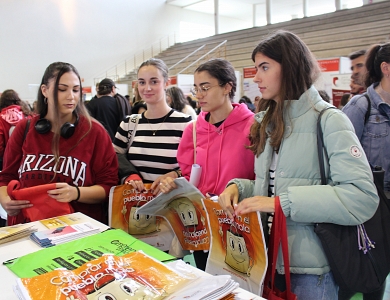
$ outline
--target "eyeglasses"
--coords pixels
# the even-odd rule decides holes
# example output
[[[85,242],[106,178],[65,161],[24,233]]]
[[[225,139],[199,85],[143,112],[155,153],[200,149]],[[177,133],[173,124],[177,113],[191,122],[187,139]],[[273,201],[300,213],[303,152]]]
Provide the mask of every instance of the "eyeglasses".
[[[212,87],[221,86],[223,85],[221,84],[217,84],[219,85],[209,86],[200,86],[200,88],[195,87],[191,88],[191,90],[190,91],[192,95],[196,97],[197,93],[199,93],[203,96],[206,96],[208,90],[212,88]]]

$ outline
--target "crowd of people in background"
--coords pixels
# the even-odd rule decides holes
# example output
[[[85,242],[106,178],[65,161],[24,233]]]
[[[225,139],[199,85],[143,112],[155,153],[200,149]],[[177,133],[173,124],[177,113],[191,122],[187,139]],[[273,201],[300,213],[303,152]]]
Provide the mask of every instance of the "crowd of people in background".
[[[193,163],[201,165],[203,169],[197,188],[206,196],[219,195],[218,202],[229,217],[258,210],[270,228],[276,204],[280,205],[288,221],[292,288],[298,299],[350,299],[356,292],[338,289],[323,250],[313,228],[316,223],[329,222],[344,225],[358,225],[370,219],[378,205],[378,197],[371,173],[371,166],[381,166],[385,170],[384,189],[390,193],[390,160],[385,149],[390,149],[390,43],[372,45],[369,49],[350,53],[351,73],[350,91],[341,96],[339,110],[328,110],[323,117],[323,135],[329,161],[327,179],[331,184],[321,185],[318,167],[316,136],[316,122],[319,112],[332,106],[332,99],[326,91],[316,89],[315,84],[320,74],[318,63],[304,42],[296,35],[287,31],[278,31],[263,39],[253,50],[251,57],[256,70],[254,81],[260,92],[252,99],[243,94],[235,104],[237,80],[233,66],[226,59],[212,59],[198,66],[194,73],[194,81],[191,93],[185,94],[181,88],[169,84],[168,68],[162,60],[154,58],[144,61],[139,67],[132,97],[119,95],[114,80],[106,78],[96,84],[97,95],[84,103],[80,77],[76,68],[69,63],[57,62],[50,64],[44,72],[36,100],[31,108],[12,88],[3,91],[0,98],[0,203],[8,216],[8,225],[29,222],[22,210],[32,206],[30,199],[14,200],[8,195],[7,186],[11,180],[17,180],[23,188],[55,182],[55,187],[46,192],[55,202],[68,203],[72,211],[78,211],[106,224],[109,189],[117,184],[130,184],[139,191],[144,190],[144,184],[150,183],[155,195],[169,192],[176,188],[175,179],[182,176],[189,180]],[[198,268],[205,270],[207,253],[195,250],[194,255]],[[364,299],[383,299],[386,287],[384,282],[380,289],[364,295]],[[282,288],[284,284],[284,274],[278,272],[276,284]],[[267,226],[264,231],[266,238],[269,231]]]

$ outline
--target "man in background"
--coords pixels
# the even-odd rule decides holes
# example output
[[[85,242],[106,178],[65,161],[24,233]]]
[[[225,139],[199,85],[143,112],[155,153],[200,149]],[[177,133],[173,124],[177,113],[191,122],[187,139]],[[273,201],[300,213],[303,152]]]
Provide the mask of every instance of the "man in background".
[[[360,95],[366,91],[366,87],[364,85],[364,81],[365,75],[367,71],[365,64],[366,56],[366,50],[362,49],[351,53],[349,57],[351,61],[351,69],[352,73],[351,78],[353,82],[355,85],[359,85],[361,88],[357,89],[359,92]]]
[[[131,108],[129,103],[126,98],[122,96],[116,92],[116,86],[113,80],[106,78],[100,82],[98,86],[97,97],[92,99],[88,102],[86,106],[92,117],[99,121],[105,128],[109,134],[112,140],[114,139],[117,129],[119,125],[126,115],[131,115]]]

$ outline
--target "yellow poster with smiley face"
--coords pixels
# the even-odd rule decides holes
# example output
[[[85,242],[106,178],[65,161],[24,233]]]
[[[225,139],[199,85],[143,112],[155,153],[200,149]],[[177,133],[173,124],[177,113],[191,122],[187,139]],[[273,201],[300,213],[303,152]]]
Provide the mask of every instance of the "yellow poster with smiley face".
[[[219,204],[209,199],[201,200],[207,212],[208,221],[211,237],[211,241],[209,255],[206,267],[206,272],[215,275],[231,275],[233,280],[237,281],[243,289],[247,290],[255,294],[260,295],[262,285],[267,267],[267,260],[266,249],[260,215],[255,212],[239,216],[235,216],[233,220],[229,219]]]
[[[167,222],[161,217],[150,214],[139,214],[138,209],[155,198],[150,188],[152,184],[145,184],[145,190],[139,193],[132,185],[126,184],[114,187],[110,189],[109,203],[109,224],[112,228],[121,229],[139,239],[163,251],[166,251],[170,249],[174,234]]]

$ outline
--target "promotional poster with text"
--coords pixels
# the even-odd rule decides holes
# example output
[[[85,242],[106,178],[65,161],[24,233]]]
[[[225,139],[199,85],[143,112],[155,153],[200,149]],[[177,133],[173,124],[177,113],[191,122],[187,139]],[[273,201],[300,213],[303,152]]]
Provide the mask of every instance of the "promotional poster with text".
[[[174,236],[174,234],[166,220],[161,217],[149,214],[139,214],[136,210],[148,202],[155,198],[150,188],[151,184],[145,184],[145,191],[139,192],[130,185],[128,184],[118,186],[112,187],[110,191],[109,204],[109,224],[112,228],[121,229],[139,239],[163,251],[169,250]]]
[[[161,263],[141,252],[132,252],[121,257],[110,255],[105,255],[99,258],[86,263],[74,270],[54,270],[48,273],[30,278],[22,278],[17,279],[16,291],[24,296],[23,299],[40,300],[46,299],[55,300],[98,300],[105,299],[110,300],[119,299],[162,299],[178,290],[190,281],[162,263]]]
[[[267,259],[266,250],[260,216],[256,211],[245,215],[237,216],[232,220],[228,218],[226,214],[218,203],[208,199],[204,199],[203,202],[208,214],[208,218],[211,235],[211,242],[208,260],[206,267],[206,272],[213,275],[231,275],[233,280],[239,283],[240,287],[255,294],[260,295],[265,274],[267,267]]]

